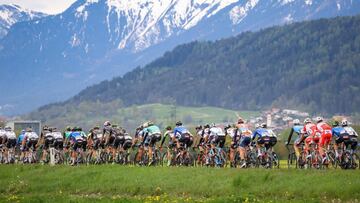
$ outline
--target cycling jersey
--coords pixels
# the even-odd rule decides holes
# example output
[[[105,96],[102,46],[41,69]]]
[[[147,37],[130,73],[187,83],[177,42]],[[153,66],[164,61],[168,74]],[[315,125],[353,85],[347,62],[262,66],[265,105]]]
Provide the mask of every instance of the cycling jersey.
[[[1,129],[0,132],[0,143],[1,145],[6,138],[6,131]]]
[[[323,146],[330,143],[332,136],[332,127],[328,124],[324,122],[321,122],[316,125],[317,126],[317,130],[320,134],[320,140],[319,145],[322,146]]]
[[[11,131],[6,131],[6,138],[8,139],[12,139],[16,140],[16,136],[15,132]]]
[[[186,134],[190,134],[188,130],[183,126],[177,126],[179,127],[175,127],[174,132],[175,137],[178,139],[183,135]]]
[[[70,139],[69,138],[72,132],[70,131],[66,131],[64,134],[66,139]]]
[[[25,136],[25,134],[23,133],[21,134],[20,134],[17,140],[17,143],[18,145],[21,144]]]
[[[25,135],[25,139],[28,140],[34,140],[39,138],[39,136],[34,132],[26,132]]]
[[[295,145],[299,145],[304,140],[304,136],[301,135],[304,135],[303,130],[304,126],[298,125],[294,125],[291,129],[288,139],[287,143],[290,143],[291,139],[293,134],[296,134],[297,136],[296,140],[294,142]]]
[[[69,139],[73,142],[82,142],[83,140],[83,136],[82,138],[81,132],[75,131],[76,132],[72,132],[69,137]]]
[[[144,129],[145,134],[146,133],[149,133],[149,135],[156,134],[161,134],[160,128],[157,126],[155,125],[151,125],[153,126],[150,126]]]
[[[303,128],[303,132],[307,134],[308,136],[312,136],[312,137],[316,136],[317,130],[317,129],[316,125],[312,123],[310,123],[306,124]]]

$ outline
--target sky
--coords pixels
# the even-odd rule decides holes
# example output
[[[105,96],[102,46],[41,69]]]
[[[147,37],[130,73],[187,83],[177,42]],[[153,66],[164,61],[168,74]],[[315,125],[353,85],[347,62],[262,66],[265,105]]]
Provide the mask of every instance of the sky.
[[[0,0],[0,4],[16,4],[24,8],[31,9],[31,10],[43,12],[49,14],[56,14],[60,13],[68,8],[72,3],[76,1],[77,0]]]

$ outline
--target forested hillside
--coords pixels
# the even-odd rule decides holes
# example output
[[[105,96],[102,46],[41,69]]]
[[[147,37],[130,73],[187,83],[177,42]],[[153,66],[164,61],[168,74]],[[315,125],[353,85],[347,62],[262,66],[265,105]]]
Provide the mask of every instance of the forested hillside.
[[[46,106],[31,114],[34,117],[43,111],[57,108],[60,112],[62,106],[77,105],[82,102],[89,101],[107,102],[120,99],[125,106],[150,103],[175,103],[187,106],[214,106],[245,110],[256,110],[272,106],[298,108],[325,113],[351,113],[359,111],[360,97],[360,16],[353,17],[341,17],[298,23],[281,27],[275,27],[256,32],[247,32],[238,36],[213,42],[195,42],[179,46],[172,51],[142,68],[137,68],[122,77],[118,77],[87,88],[71,99],[65,102]]]

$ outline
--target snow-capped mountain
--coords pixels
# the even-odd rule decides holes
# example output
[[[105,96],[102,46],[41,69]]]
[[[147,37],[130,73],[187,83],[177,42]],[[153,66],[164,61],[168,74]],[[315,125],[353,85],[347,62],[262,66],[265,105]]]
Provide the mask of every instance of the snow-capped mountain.
[[[0,106],[5,104],[16,106],[16,110],[22,112],[46,103],[66,99],[85,87],[91,85],[104,79],[123,74],[139,65],[143,65],[179,44],[195,40],[209,40],[218,39],[235,35],[244,31],[255,31],[269,26],[286,24],[292,22],[345,15],[354,15],[360,13],[360,1],[350,0],[78,0],[63,13],[17,24],[11,27],[10,31],[0,42],[0,59],[2,80],[0,80],[0,92],[6,92],[0,99]]]
[[[0,5],[0,38],[4,37],[5,36],[12,25],[18,22],[27,21],[36,19],[47,16],[46,15],[46,14],[39,12],[37,12],[22,8],[20,6],[16,5]]]

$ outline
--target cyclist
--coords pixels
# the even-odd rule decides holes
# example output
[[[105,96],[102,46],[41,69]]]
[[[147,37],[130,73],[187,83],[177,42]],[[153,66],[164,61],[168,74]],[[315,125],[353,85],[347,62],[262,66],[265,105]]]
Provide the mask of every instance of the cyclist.
[[[134,148],[138,142],[140,143],[138,147],[138,151],[135,158],[135,162],[141,164],[141,158],[143,154],[144,146],[144,138],[145,134],[143,130],[145,129],[143,128],[148,126],[144,126],[142,125],[137,128],[136,127],[135,135],[133,141],[132,148]]]
[[[113,150],[113,145],[115,138],[114,132],[111,125],[110,121],[105,121],[103,125],[103,134],[105,141],[105,147],[108,153],[113,153],[114,149]]]
[[[113,164],[115,163],[116,153],[119,151],[122,144],[125,140],[124,133],[125,133],[123,129],[117,125],[112,125],[112,132],[115,138],[112,147],[112,152]]]
[[[170,166],[171,164],[171,152],[176,146],[175,139],[171,126],[167,126],[165,130],[166,130],[163,136],[160,147],[160,150],[162,150],[162,147],[167,137],[169,137],[168,145],[167,146],[167,157],[168,161],[167,165]]]
[[[89,150],[90,148],[90,157],[95,157],[100,155],[96,153],[99,148],[103,149],[104,147],[104,142],[103,135],[101,131],[99,126],[95,126],[89,131],[88,140],[88,145],[90,145]]]
[[[305,151],[308,156],[309,151],[309,147],[312,142],[318,143],[319,139],[318,133],[317,132],[317,128],[315,124],[313,124],[310,118],[306,118],[304,121],[303,133],[307,134],[306,135],[305,142]]]
[[[226,136],[229,136],[231,140],[230,148],[229,151],[229,155],[230,163],[231,167],[235,167],[233,166],[235,155],[235,154],[237,147],[237,142],[234,142],[234,141],[236,135],[237,137],[238,131],[234,124],[234,126],[232,126],[229,124],[224,128]]]
[[[181,121],[179,121],[176,123],[176,127],[174,129],[174,135],[176,139],[177,143],[177,148],[179,148],[183,145],[186,148],[191,147],[191,146],[193,143],[193,137],[189,131],[184,127]]]
[[[253,134],[252,140],[255,140],[257,136],[258,137],[256,145],[258,154],[258,157],[261,156],[261,152],[260,150],[263,145],[266,149],[267,150],[272,150],[272,148],[277,142],[277,138],[275,134],[272,130],[268,129],[267,130],[267,125],[266,123],[262,123],[260,126],[260,128],[256,129]]]
[[[83,143],[84,139],[82,135],[79,127],[73,127],[72,131],[69,137],[67,138],[70,140],[65,140],[65,143],[70,143],[71,155],[71,165],[75,165],[78,157],[77,156],[77,152],[78,148],[82,148],[83,147]]]
[[[53,145],[56,150],[58,150],[62,151],[63,149],[64,141],[63,136],[61,132],[56,129],[58,128],[52,127],[54,128],[50,128],[50,130],[52,133],[53,139],[54,137],[54,141]]]
[[[20,149],[22,142],[24,138],[25,134],[26,131],[24,130],[23,129],[17,139],[17,144],[16,144],[18,149]],[[19,150],[20,154],[20,160],[23,160],[24,154],[23,150]]]
[[[304,126],[301,125],[299,119],[295,119],[294,121],[293,119],[293,127],[292,127],[286,144],[288,145],[290,142],[293,135],[294,134],[298,135],[297,136],[296,140],[294,141],[294,145],[293,145],[296,157],[297,157],[298,160],[300,156],[300,146],[304,141],[306,137],[305,136],[306,134],[302,131]]]
[[[193,137],[189,130],[186,130],[188,129],[184,127],[181,121],[179,121],[176,123],[176,127],[174,129],[174,136],[177,144],[176,145],[177,149],[185,149],[185,150],[181,150],[181,153],[177,155],[179,156],[184,156],[185,152],[186,153],[186,149],[192,146],[193,142]],[[176,158],[178,158],[177,156]]]
[[[44,126],[44,127],[41,134],[42,135],[40,139],[39,143],[43,145],[42,151],[42,155],[41,162],[44,163],[48,152],[49,147],[54,144],[55,138],[54,138],[52,133],[48,126]]]
[[[358,135],[356,131],[351,127],[348,125],[348,121],[344,119],[344,120],[341,121],[341,125],[340,127],[338,122],[335,122],[334,126],[332,130],[332,133],[335,138],[335,143],[334,147],[336,155],[337,158],[339,156],[338,152],[338,148],[344,144],[346,144],[345,145],[347,149],[349,145],[352,150],[356,150],[357,145],[358,143],[357,139]]]
[[[5,152],[5,162],[8,163],[10,161],[7,153],[10,149],[13,153],[16,151],[14,151],[16,144],[16,135],[10,126],[6,126],[4,130],[5,130],[5,133],[6,141],[4,142],[6,147]]]
[[[210,129],[210,143],[212,148],[218,147],[223,148],[226,140],[225,134],[222,128],[217,126],[216,124],[212,124],[211,128]]]
[[[69,138],[72,132],[72,128],[73,129],[71,126],[67,126],[64,132],[64,133],[63,137],[65,141],[64,145],[65,143],[65,150],[67,151],[69,149],[70,145],[70,140]]]
[[[150,121],[145,124],[142,126],[146,126],[143,131],[144,131],[145,135],[144,138],[145,142],[144,143],[147,148],[148,146],[149,154],[150,154],[149,159],[149,164],[152,164],[153,159],[152,161],[153,155],[152,157],[153,151],[153,147],[156,146],[156,143],[161,140],[161,132],[159,127],[155,125],[154,124],[154,123]]]
[[[246,124],[244,119],[240,118],[239,118],[237,123],[236,126],[238,130],[237,134],[235,134],[233,141],[235,145],[235,142],[238,146],[238,150],[240,155],[241,163],[242,163],[240,167],[243,168],[247,166],[246,159],[247,155],[247,151],[246,151],[249,146],[251,142],[251,139],[252,133],[247,124]]]
[[[332,127],[328,124],[326,123],[322,117],[317,117],[316,119],[317,125],[316,123],[317,131],[320,135],[319,146],[319,152],[322,158],[322,163],[325,163],[326,159],[324,148],[327,148],[330,142],[331,142],[332,134]]]
[[[26,129],[25,135],[22,143],[21,150],[25,150],[25,154],[24,152],[25,157],[28,157],[29,150],[31,149],[36,150],[37,145],[38,143],[39,137],[37,133],[32,131],[34,130],[30,127]]]

